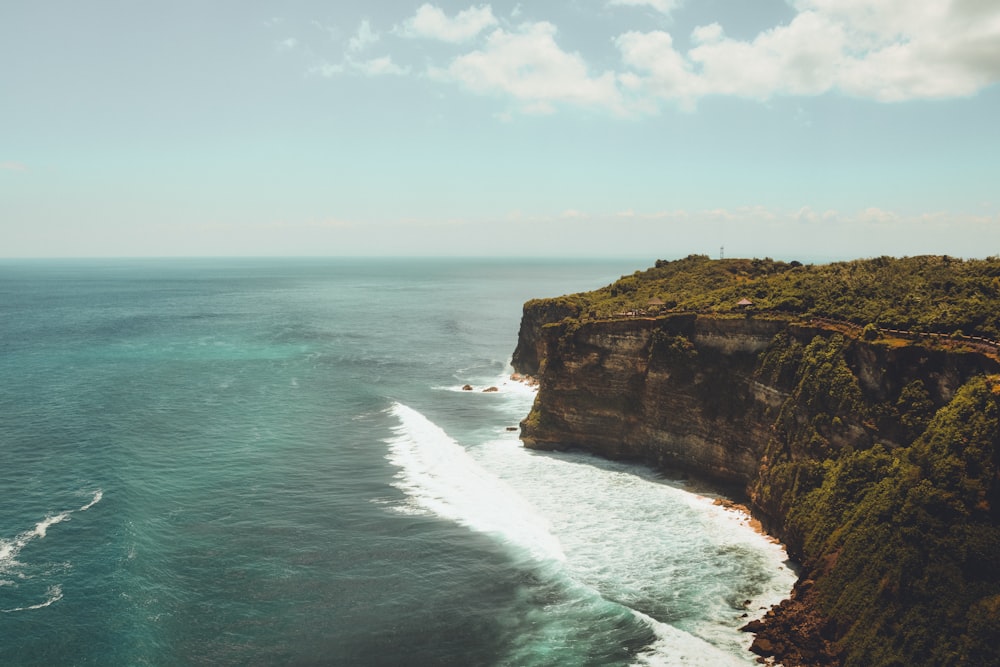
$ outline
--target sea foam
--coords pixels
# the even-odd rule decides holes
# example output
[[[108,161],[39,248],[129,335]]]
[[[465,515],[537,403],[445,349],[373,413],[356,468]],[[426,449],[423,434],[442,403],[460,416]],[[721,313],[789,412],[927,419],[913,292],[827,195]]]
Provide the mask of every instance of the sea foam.
[[[63,598],[62,588],[58,585],[53,585],[47,591],[47,599],[43,602],[37,604],[24,607],[20,607],[0,610],[3,613],[10,613],[33,610],[44,608],[49,606]]]
[[[682,629],[660,621],[615,599],[610,599],[566,564],[567,556],[548,519],[512,486],[487,470],[442,429],[417,411],[396,402],[388,411],[401,422],[394,430],[395,436],[387,441],[391,450],[386,458],[400,469],[393,484],[407,495],[409,502],[401,511],[422,510],[491,536],[515,554],[530,554],[531,563],[553,583],[559,586],[569,605],[574,607],[604,608],[607,613],[626,614],[652,631],[656,641],[636,655],[634,664],[658,667],[713,667],[746,664],[743,660]],[[584,540],[600,536],[586,533]]]
[[[552,535],[547,521],[511,487],[479,466],[460,445],[439,427],[415,410],[396,402],[389,411],[401,422],[388,442],[390,449],[387,459],[400,468],[393,484],[408,495],[412,504],[437,515],[454,521],[475,531],[488,534],[539,559],[560,561],[565,558],[559,541]]]
[[[78,511],[85,511],[89,509],[95,505],[102,500],[103,496],[103,492],[100,488],[95,492],[91,501],[84,505],[85,506],[80,507]]]
[[[23,550],[35,539],[43,539],[47,537],[49,529],[58,524],[71,519],[71,514],[88,510],[103,499],[103,491],[99,488],[86,504],[74,510],[67,510],[54,514],[50,514],[35,524],[33,528],[23,531],[11,539],[0,538],[0,575],[12,574],[23,579],[25,573],[18,571],[25,565],[17,560]],[[49,606],[63,597],[61,585],[52,585],[47,592],[47,598],[44,602],[33,605],[9,609],[0,610],[5,613],[38,609]],[[0,585],[9,586],[16,586],[16,582],[7,578],[0,580]]]

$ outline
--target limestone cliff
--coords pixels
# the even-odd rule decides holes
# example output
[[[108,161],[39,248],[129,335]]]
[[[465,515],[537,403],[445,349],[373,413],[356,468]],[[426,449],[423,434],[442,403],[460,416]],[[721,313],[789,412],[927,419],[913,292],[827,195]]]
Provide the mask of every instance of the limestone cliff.
[[[838,331],[762,317],[719,318],[685,314],[660,317],[565,323],[548,322],[530,307],[525,312],[514,362],[516,372],[537,377],[541,390],[531,414],[522,423],[522,439],[527,447],[546,449],[584,448],[611,458],[639,459],[658,466],[680,469],[720,481],[746,485],[756,479],[779,411],[785,406],[793,391],[792,378],[766,375],[767,353],[781,345],[806,344],[839,336]],[[897,401],[903,388],[918,379],[929,390],[929,399],[940,408],[973,376],[1000,371],[995,359],[976,353],[955,354],[914,345],[891,347],[852,339],[845,350],[847,364],[869,402]],[[876,430],[852,413],[840,415],[839,425],[826,431],[834,445],[871,446],[875,441],[898,447],[905,438],[893,422],[885,422]],[[808,406],[790,405],[804,421],[810,418]]]
[[[757,358],[784,325],[767,321],[715,320],[690,316],[680,316],[654,320],[628,320],[593,322],[579,326],[547,327],[533,336],[525,331],[524,340],[534,338],[545,362],[544,367],[516,366],[523,373],[536,374],[541,384],[539,398],[529,418],[524,421],[522,436],[526,446],[540,448],[580,447],[614,458],[641,459],[660,466],[684,469],[723,481],[746,483],[756,471],[759,460],[759,442],[767,438],[766,418],[759,408],[780,403],[782,393],[753,381]]]
[[[998,664],[1000,657],[981,639],[1000,629],[1000,554],[1000,533],[997,529],[1000,488],[998,432],[992,420],[974,432],[961,431],[971,421],[947,416],[969,403],[985,416],[996,410],[997,382],[977,383],[1000,372],[995,355],[873,336],[871,341],[810,320],[778,316],[667,314],[656,317],[580,318],[581,308],[541,301],[526,304],[513,366],[540,381],[535,405],[521,426],[524,445],[541,449],[579,448],[612,458],[634,459],[668,470],[683,471],[743,490],[754,513],[805,567],[795,598],[757,625],[759,654],[778,655],[786,665]],[[913,546],[916,538],[957,548],[952,526],[938,524],[952,513],[962,518],[969,534],[988,535],[976,549],[964,546],[961,556],[944,555],[947,547]],[[946,638],[934,636],[935,628],[904,626],[935,607],[948,608]],[[894,549],[881,555],[886,562],[867,566],[860,551],[873,533]],[[914,577],[929,577],[947,571],[954,596]],[[928,514],[909,527],[892,515],[907,512]],[[969,462],[963,443],[977,442],[976,462]],[[920,649],[900,645],[924,634]],[[978,608],[982,623],[967,615],[969,607]],[[909,558],[910,572],[892,562]]]

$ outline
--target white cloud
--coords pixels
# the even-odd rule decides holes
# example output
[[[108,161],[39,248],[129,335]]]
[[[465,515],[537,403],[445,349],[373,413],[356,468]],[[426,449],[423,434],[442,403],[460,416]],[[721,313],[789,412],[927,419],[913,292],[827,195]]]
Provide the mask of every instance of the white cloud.
[[[476,93],[509,95],[519,103],[521,112],[536,114],[552,113],[559,104],[602,108],[621,113],[624,109],[614,73],[608,72],[592,77],[585,61],[579,54],[563,51],[555,41],[556,27],[546,22],[522,25],[516,33],[498,29],[490,35],[484,48],[455,58],[446,69],[432,69],[430,73],[435,78],[453,81]]]
[[[27,171],[27,166],[23,163],[12,161],[7,161],[3,162],[0,162],[0,170],[11,171],[18,171],[20,172]]]
[[[723,21],[694,27],[688,43],[664,30],[624,32],[613,39],[621,59],[616,71],[593,71],[582,53],[564,50],[557,41],[557,28],[549,22],[528,22],[512,28],[498,20],[489,4],[473,5],[451,16],[431,3],[422,4],[412,16],[392,30],[396,36],[433,39],[456,44],[486,38],[442,66],[429,66],[430,78],[453,82],[474,93],[509,98],[514,104],[501,117],[509,121],[511,111],[530,114],[550,114],[565,105],[607,111],[622,116],[656,113],[665,104],[691,110],[705,96],[731,96],[764,101],[776,96],[813,96],[835,93],[885,102],[967,96],[1000,81],[1000,4],[994,0],[956,0],[933,2],[905,0],[788,0],[796,13],[789,22],[762,31],[750,40],[727,36]],[[391,57],[361,58],[382,37],[366,19],[348,41],[342,64],[315,66],[312,71],[323,76],[351,73],[368,75],[405,74],[411,70],[394,62]],[[666,14],[681,5],[681,0],[605,0],[608,5],[646,6]],[[282,49],[297,48],[296,40],[281,41]],[[516,5],[510,16],[520,15],[520,5]]]
[[[914,2],[907,0],[797,0],[794,5],[798,12],[791,22],[762,32],[750,41],[728,38],[718,23],[696,27],[691,36],[692,48],[685,53],[677,50],[670,35],[660,31],[624,33],[615,40],[625,65],[640,77],[629,86],[657,99],[674,101],[690,108],[700,96],[729,95],[763,100],[778,95],[812,96],[835,90],[854,96],[884,101],[944,98],[969,95],[1000,80],[1000,4],[981,0],[956,0],[950,3]]]
[[[377,76],[392,75],[402,76],[410,73],[410,68],[400,66],[394,62],[391,56],[387,55],[381,57],[360,61],[347,57],[342,63],[322,63],[312,67],[308,73],[327,78],[335,77],[345,74],[352,74],[373,77]]]
[[[729,95],[761,99],[766,99],[776,94],[809,95],[821,94],[831,88],[835,68],[841,57],[844,39],[839,28],[828,24],[810,12],[796,17],[790,24],[761,33],[751,43],[727,38],[721,26],[715,23],[696,28],[692,35],[693,48],[684,55],[677,50],[670,35],[659,30],[647,33],[629,32],[615,40],[625,64],[640,73],[640,80],[647,93],[655,97],[680,102],[683,107],[691,107],[696,100],[707,95]]]
[[[498,23],[489,5],[469,8],[460,12],[453,18],[449,18],[441,9],[430,4],[425,4],[419,7],[415,15],[406,21],[399,32],[405,36],[435,39],[452,43],[465,42],[477,36],[484,30]]]
[[[700,212],[700,217],[712,221],[734,221],[741,217],[737,213],[724,208],[717,208]]]
[[[845,33],[850,36],[854,52],[845,52],[846,58],[836,76],[836,85],[847,93],[887,101],[897,101],[916,98],[940,98],[968,95],[1000,79],[1000,4],[980,0],[956,0],[950,3],[910,2],[903,0],[881,0],[877,2],[861,2],[857,0],[799,0],[797,6],[803,11],[813,11],[843,26]]]
[[[723,37],[724,31],[722,27],[719,23],[713,23],[708,25],[696,27],[692,32],[692,41],[697,44],[707,44],[720,41]]]
[[[366,19],[361,22],[355,35],[349,40],[347,48],[349,52],[356,53],[365,49],[370,45],[379,41],[380,35],[373,30],[369,21]]]
[[[993,222],[997,217],[992,215],[972,215],[964,213],[944,212],[906,214],[893,210],[872,206],[849,213],[829,209],[820,213],[810,206],[805,205],[796,210],[760,205],[750,205],[731,208],[721,208],[693,211],[689,214],[697,220],[722,221],[738,224],[770,222],[780,224],[797,223],[813,230],[821,228],[834,229],[847,227],[858,228],[879,227],[885,229],[896,229],[909,226],[932,224],[969,224],[979,222]],[[642,214],[628,211],[629,216],[649,218],[651,214]]]
[[[325,62],[315,65],[309,69],[309,74],[317,75],[325,78],[329,78],[343,74],[346,70],[346,66],[342,63],[331,63]]]
[[[368,76],[399,75],[404,75],[409,72],[409,68],[401,67],[393,62],[392,57],[387,55],[360,63],[352,63],[356,70]]]
[[[618,37],[615,42],[621,52],[625,64],[641,73],[619,78],[626,87],[638,95],[678,100],[685,105],[691,105],[701,94],[702,86],[690,63],[678,52],[674,49],[671,35],[661,30],[647,33],[629,32]]]
[[[349,74],[373,77],[391,75],[402,76],[410,73],[410,68],[401,66],[394,62],[392,56],[388,55],[372,58],[363,58],[358,54],[367,50],[371,45],[380,41],[381,35],[373,29],[369,20],[365,19],[361,21],[355,33],[348,41],[342,62],[336,63],[324,62],[311,67],[308,73],[328,78]],[[333,31],[318,23],[313,24],[333,35]]]
[[[750,43],[725,38],[720,29],[689,52],[689,59],[700,66],[700,77],[704,92],[714,94],[726,94],[747,97],[766,98],[776,93],[811,95],[823,93],[831,87],[835,70],[844,48],[845,38],[839,26],[833,25],[811,11],[797,15],[790,24],[761,33]]]
[[[804,206],[792,214],[792,219],[805,224],[828,223],[836,222],[841,219],[840,213],[832,209],[828,209],[820,213],[816,211],[810,206]]]
[[[293,37],[291,37],[280,41],[276,43],[276,49],[279,51],[290,51],[296,48],[299,43],[297,39]]]
[[[815,223],[820,221],[820,215],[814,211],[810,206],[803,206],[793,215],[796,221],[804,223]]]
[[[875,207],[870,207],[863,210],[856,215],[856,219],[861,222],[867,222],[879,224],[894,223],[900,220],[900,215],[892,211],[885,210]]]
[[[664,14],[669,14],[681,4],[679,0],[610,0],[608,4],[612,6],[647,6]]]

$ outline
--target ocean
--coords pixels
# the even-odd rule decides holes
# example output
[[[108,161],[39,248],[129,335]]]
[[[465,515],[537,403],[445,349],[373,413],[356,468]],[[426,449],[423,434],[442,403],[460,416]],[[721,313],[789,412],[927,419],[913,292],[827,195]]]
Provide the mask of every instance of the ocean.
[[[524,300],[594,289],[644,265],[620,260],[296,259],[150,259],[146,260],[3,260],[0,271],[0,665],[706,665],[755,665],[739,627],[787,595],[795,577],[781,547],[751,529],[745,516],[714,504],[713,498],[641,466],[611,462],[580,453],[538,453],[522,448],[512,428],[529,412],[533,390],[508,378]]]

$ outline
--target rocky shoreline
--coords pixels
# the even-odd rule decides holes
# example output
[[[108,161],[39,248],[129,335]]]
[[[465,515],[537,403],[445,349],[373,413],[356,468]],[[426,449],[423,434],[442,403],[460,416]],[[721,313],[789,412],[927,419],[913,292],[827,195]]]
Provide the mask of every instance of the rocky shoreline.
[[[756,634],[750,650],[759,656],[760,663],[769,661],[788,667],[832,666],[841,664],[841,653],[830,636],[828,620],[818,607],[814,579],[800,579],[795,585],[789,598],[767,611],[763,618],[750,622],[740,629]]]

